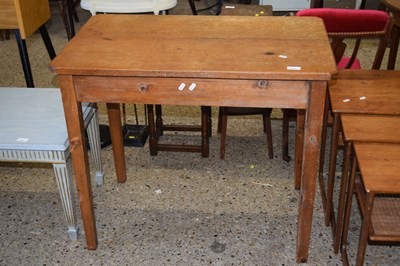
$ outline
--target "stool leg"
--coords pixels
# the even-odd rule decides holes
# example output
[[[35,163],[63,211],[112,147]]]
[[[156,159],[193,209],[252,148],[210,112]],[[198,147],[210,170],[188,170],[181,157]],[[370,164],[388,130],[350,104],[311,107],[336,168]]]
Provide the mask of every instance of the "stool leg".
[[[104,184],[104,174],[103,167],[101,159],[101,148],[100,141],[99,120],[97,111],[96,110],[88,125],[87,130],[90,147],[93,158],[95,169],[96,182],[97,186],[100,186]]]
[[[78,228],[76,224],[76,217],[74,196],[72,191],[71,180],[72,179],[71,162],[69,158],[65,164],[53,164],[53,167],[55,174],[59,191],[64,212],[67,223],[68,229],[68,233],[71,240],[77,240]]]
[[[45,43],[46,48],[50,57],[50,59],[54,59],[56,55],[56,54],[47,30],[44,24],[39,28],[44,44]]]
[[[25,39],[24,41],[21,37],[20,32],[17,28],[15,32],[16,39],[20,55],[20,57],[23,69],[27,87],[32,87],[33,89],[34,85],[30,63],[27,49]]]
[[[323,210],[325,213],[326,209],[326,198],[327,200],[326,193],[324,183],[324,170],[326,144],[326,140],[328,124],[328,120],[330,108],[329,96],[327,95],[325,103],[324,115],[323,122],[322,131],[321,142],[320,161],[319,168],[318,179],[322,201]]]

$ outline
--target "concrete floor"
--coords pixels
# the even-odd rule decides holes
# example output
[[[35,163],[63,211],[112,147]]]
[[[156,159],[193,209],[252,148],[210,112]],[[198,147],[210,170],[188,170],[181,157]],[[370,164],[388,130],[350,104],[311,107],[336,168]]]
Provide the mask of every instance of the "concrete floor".
[[[150,157],[147,143],[144,148],[126,147],[127,173],[128,179],[125,184],[117,184],[114,169],[111,147],[102,150],[102,158],[106,172],[105,183],[102,187],[96,187],[93,180],[93,190],[99,245],[96,251],[85,250],[85,240],[82,231],[77,241],[69,241],[56,184],[51,166],[22,164],[0,164],[0,265],[295,265],[296,230],[299,193],[293,186],[294,162],[286,163],[280,159],[281,120],[273,120],[273,131],[275,158],[270,161],[267,157],[265,138],[262,132],[261,118],[238,118],[229,120],[226,160],[222,161],[218,158],[219,138],[216,132],[216,116],[214,116],[214,133],[210,145],[210,158],[201,158],[199,154],[162,152],[156,157]],[[340,256],[333,253],[330,227],[324,226],[320,195],[317,189],[312,233],[308,265],[341,265]],[[25,87],[15,40],[0,42],[0,87]],[[27,42],[36,87],[57,87],[57,79],[46,69],[49,61],[46,51],[39,35],[35,33]],[[366,259],[367,265],[400,265],[400,247],[378,246],[368,246]],[[47,25],[57,53],[68,43],[56,6],[52,6],[53,18]],[[198,107],[186,107],[178,109],[170,107],[164,118],[169,121],[197,122]],[[360,216],[357,208],[353,208],[352,223],[349,240],[350,261],[354,261],[358,238]],[[186,0],[178,0],[179,4],[170,14],[190,14]],[[90,16],[88,12],[79,10],[80,21],[77,25],[78,30]],[[369,51],[368,46],[362,54],[366,64]],[[190,141],[198,141],[198,136],[185,136]],[[101,115],[101,122],[107,123],[104,111]],[[292,125],[291,140],[293,144],[294,125]],[[79,210],[78,221],[82,229]]]

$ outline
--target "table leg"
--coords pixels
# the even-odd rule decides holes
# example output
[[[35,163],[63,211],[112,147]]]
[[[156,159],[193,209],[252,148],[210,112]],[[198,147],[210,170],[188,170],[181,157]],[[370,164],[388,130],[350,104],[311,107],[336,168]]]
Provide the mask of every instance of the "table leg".
[[[58,77],[62,95],[64,110],[67,126],[70,145],[70,149],[75,176],[83,222],[87,245],[88,250],[95,250],[97,247],[97,234],[94,211],[89,167],[84,127],[82,112],[82,107],[80,102],[78,102],[76,92],[74,88],[73,76],[59,75]]]
[[[308,107],[306,112],[305,125],[303,155],[300,198],[299,205],[299,212],[297,234],[297,241],[296,260],[303,263],[307,261],[308,257],[308,251],[310,242],[314,203],[316,188],[316,183],[318,172],[322,128],[325,100],[327,89],[327,81],[314,81],[310,83],[308,103]]]
[[[120,183],[126,182],[126,168],[124,150],[122,128],[121,117],[120,104],[116,103],[107,103],[107,108],[110,128],[110,132],[113,150],[114,160],[117,177],[117,181]]]

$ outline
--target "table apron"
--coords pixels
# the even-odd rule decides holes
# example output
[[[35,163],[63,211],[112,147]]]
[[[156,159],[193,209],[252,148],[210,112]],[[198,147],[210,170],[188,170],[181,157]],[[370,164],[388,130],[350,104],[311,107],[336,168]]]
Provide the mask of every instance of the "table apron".
[[[195,79],[191,78],[165,78],[129,77],[89,76],[73,76],[77,99],[80,102],[136,103],[141,104],[161,104],[202,106],[227,106],[250,107],[293,108],[300,109],[306,109],[307,105],[310,82],[306,81],[257,80],[208,79],[204,78]]]

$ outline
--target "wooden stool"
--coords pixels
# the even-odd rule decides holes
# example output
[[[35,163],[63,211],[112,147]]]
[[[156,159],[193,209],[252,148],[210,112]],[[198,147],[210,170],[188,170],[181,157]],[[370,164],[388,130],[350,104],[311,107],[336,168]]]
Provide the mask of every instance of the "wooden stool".
[[[345,218],[342,241],[342,259],[344,265],[349,265],[347,253],[347,240],[353,192],[356,193],[360,208],[362,218],[362,222],[358,247],[357,260],[355,265],[362,266],[368,241],[381,242],[386,245],[396,242],[400,242],[400,179],[400,144],[358,143],[357,141],[354,146],[356,157],[353,161],[351,173],[351,177],[348,188]],[[361,177],[356,176],[357,164],[360,171]]]
[[[156,113],[154,115],[154,107],[150,103],[147,107],[148,113],[149,134],[149,138],[150,154],[155,157],[159,151],[188,152],[200,152],[203,157],[209,157],[209,139],[211,136],[211,107],[207,106],[201,106],[201,125],[164,125],[162,118],[162,112],[161,105],[155,105]],[[162,136],[165,131],[180,131],[201,132],[201,145],[172,144],[167,144],[159,143],[160,136]],[[156,114],[156,121],[153,119]]]
[[[224,4],[222,7],[220,15],[223,16],[271,16],[273,15],[272,10],[272,6],[270,5],[253,5],[233,4]]]

